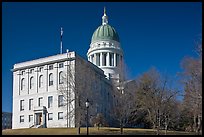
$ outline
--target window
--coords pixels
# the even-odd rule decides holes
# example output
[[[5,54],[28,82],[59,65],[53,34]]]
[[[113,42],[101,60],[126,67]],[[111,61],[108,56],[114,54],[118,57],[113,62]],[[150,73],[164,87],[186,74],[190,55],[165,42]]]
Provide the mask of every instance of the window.
[[[63,80],[63,73],[62,70],[59,74],[59,84],[63,84],[64,83]]]
[[[49,75],[49,86],[52,86],[53,84],[53,74],[51,72]]]
[[[38,98],[38,106],[43,106],[43,101],[42,103],[43,97],[39,97],[41,98]]]
[[[53,113],[48,113],[48,120],[53,120]]]
[[[58,112],[58,120],[61,119],[63,119],[63,112]]]
[[[99,66],[100,64],[100,54],[98,52],[96,55],[96,65]]]
[[[33,120],[33,115],[29,115],[29,122],[32,122]]]
[[[24,77],[21,81],[21,90],[24,90],[25,88],[25,81]]]
[[[49,96],[48,99],[48,108],[51,108],[53,105],[53,96]]]
[[[58,98],[58,107],[60,107],[64,105],[63,102],[64,104],[63,99],[63,95],[59,95]]]
[[[30,79],[30,89],[33,89],[34,87],[34,78],[32,76]]]
[[[105,66],[106,66],[106,59],[107,53],[103,53],[103,60],[102,65]]]
[[[30,69],[30,72],[31,74],[34,73],[34,69]]]
[[[29,110],[32,110],[33,108],[33,99],[29,99]]]
[[[20,111],[23,111],[24,109],[24,100],[20,100]]]
[[[94,55],[91,55],[91,61],[93,64],[94,60]]]
[[[114,54],[112,53],[108,54],[110,55],[109,61],[109,65],[112,66],[114,65]]]
[[[39,86],[40,88],[43,87],[43,75],[40,75],[39,80]]]
[[[119,64],[119,54],[116,54],[116,66],[120,65]]]
[[[63,63],[59,63],[59,68],[63,68],[64,64]]]
[[[53,65],[49,65],[49,70],[53,70]]]
[[[43,71],[43,67],[39,67],[39,72],[42,72]]]
[[[21,75],[24,75],[25,73],[24,69],[22,72],[21,70]]]
[[[23,115],[21,116],[20,117],[20,123],[24,122],[24,115]]]

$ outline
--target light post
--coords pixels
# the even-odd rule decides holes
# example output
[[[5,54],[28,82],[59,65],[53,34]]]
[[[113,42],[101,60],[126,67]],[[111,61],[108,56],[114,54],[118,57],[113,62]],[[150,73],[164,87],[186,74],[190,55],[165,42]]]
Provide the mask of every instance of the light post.
[[[85,105],[87,109],[87,124],[86,122],[87,130],[87,136],[88,134],[88,112],[89,102],[87,98]]]

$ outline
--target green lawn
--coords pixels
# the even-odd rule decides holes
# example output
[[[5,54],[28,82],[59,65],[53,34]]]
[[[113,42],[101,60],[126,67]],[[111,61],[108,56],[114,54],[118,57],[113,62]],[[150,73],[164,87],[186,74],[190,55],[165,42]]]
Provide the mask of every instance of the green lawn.
[[[2,130],[2,134],[5,135],[77,135],[77,129],[75,128],[68,128],[70,129],[64,128],[27,128],[25,129],[10,129]],[[120,134],[120,128],[116,128],[102,127],[98,130],[98,129],[94,127],[90,127],[92,128],[89,128],[89,134],[92,135],[116,135]],[[150,129],[129,128],[128,128],[124,128],[124,135],[154,135],[156,134],[156,130]],[[167,134],[170,135],[193,135],[194,133],[189,132],[175,131],[168,131]],[[86,135],[86,128],[81,128],[81,133],[82,135]],[[160,133],[164,135],[164,131],[160,131],[162,132]]]

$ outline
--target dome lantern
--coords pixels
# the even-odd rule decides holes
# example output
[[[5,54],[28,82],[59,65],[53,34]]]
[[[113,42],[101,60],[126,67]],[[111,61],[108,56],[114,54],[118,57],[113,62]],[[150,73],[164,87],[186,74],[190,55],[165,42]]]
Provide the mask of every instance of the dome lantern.
[[[106,40],[113,40],[119,42],[120,42],[119,39],[119,37],[116,31],[113,27],[108,24],[108,16],[106,14],[106,9],[104,6],[104,15],[102,17],[102,25],[97,28],[93,34],[92,37],[91,41],[92,43],[97,41]]]
[[[106,8],[104,6],[104,15],[102,17],[102,25],[107,25],[108,23],[108,16],[106,14]]]

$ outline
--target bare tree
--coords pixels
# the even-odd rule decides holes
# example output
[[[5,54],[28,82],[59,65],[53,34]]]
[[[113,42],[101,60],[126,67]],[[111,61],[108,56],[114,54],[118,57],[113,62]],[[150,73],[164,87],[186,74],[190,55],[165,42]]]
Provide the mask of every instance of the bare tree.
[[[134,98],[133,100],[134,94],[133,90],[134,91],[130,86],[132,83],[130,85],[130,81],[127,81],[123,82],[123,81],[118,84],[120,85],[115,86],[113,91],[114,99],[114,105],[113,112],[114,118],[120,126],[120,131],[122,135],[123,133],[123,127],[127,125],[129,121],[129,119],[131,115],[131,113],[134,109]],[[128,87],[130,88],[127,88]]]
[[[107,123],[102,113],[97,113],[97,115],[96,116],[92,118],[92,122],[91,122],[95,127],[96,125],[99,131],[99,127],[103,126],[107,126]]]
[[[64,107],[67,107],[67,112],[66,116],[67,120],[67,127],[70,127],[71,123],[75,123],[75,124],[77,128],[77,133],[80,134],[80,126],[85,125],[86,113],[85,100],[89,99],[91,107],[89,109],[91,113],[90,114],[94,113],[95,106],[100,99],[96,99],[99,94],[97,91],[100,91],[96,85],[97,80],[95,80],[97,76],[91,68],[89,63],[79,58],[77,59],[68,61],[69,63],[66,68],[67,68],[62,74],[60,78],[61,82],[59,88],[59,92],[62,96],[63,94],[64,103]]]
[[[181,64],[183,69],[182,77],[182,81],[184,85],[184,104],[183,102],[184,107],[188,110],[189,116],[190,114],[193,118],[193,123],[192,123],[194,131],[199,134],[200,132],[202,135],[202,47],[203,46],[199,45],[196,50],[199,56],[197,57],[199,58],[187,57],[183,59]]]
[[[167,86],[169,81],[167,77],[162,77],[160,73],[154,68],[151,68],[151,69],[142,75],[137,79],[137,84],[136,95],[136,101],[138,105],[139,105],[141,110],[145,110],[146,111],[148,115],[147,120],[149,120],[152,124],[153,129],[157,129],[157,134],[159,134],[160,128],[163,123],[165,124],[166,131],[167,131],[169,120],[171,119],[171,115],[173,99],[175,99],[176,95],[180,91],[171,89]]]

